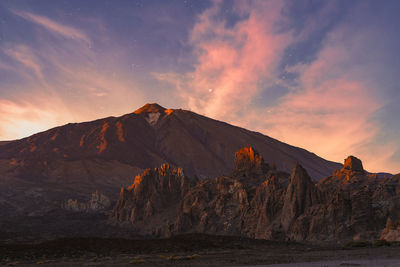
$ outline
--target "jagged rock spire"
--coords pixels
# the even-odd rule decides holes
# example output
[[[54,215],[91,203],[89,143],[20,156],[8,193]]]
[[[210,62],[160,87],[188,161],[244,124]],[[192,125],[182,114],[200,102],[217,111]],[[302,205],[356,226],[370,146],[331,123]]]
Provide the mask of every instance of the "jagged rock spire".
[[[282,212],[281,223],[286,232],[295,218],[304,213],[307,208],[315,204],[319,201],[318,191],[305,169],[297,162],[296,162],[292,169],[289,184],[285,196],[284,204]]]

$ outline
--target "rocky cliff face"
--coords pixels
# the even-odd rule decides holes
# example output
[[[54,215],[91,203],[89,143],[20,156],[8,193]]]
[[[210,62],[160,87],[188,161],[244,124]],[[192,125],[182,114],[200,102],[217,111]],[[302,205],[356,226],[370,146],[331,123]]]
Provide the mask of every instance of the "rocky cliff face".
[[[307,173],[304,169],[300,164],[296,163],[293,168],[291,174],[289,184],[286,190],[282,212],[281,222],[284,229],[288,231],[291,227],[292,222],[301,215],[308,209],[312,206],[318,204],[320,201],[319,193]]]
[[[138,176],[134,185],[127,189],[122,189],[120,199],[113,212],[113,217],[122,222],[129,222],[143,233],[143,228],[159,236],[191,232],[218,234],[240,235],[256,238],[303,241],[342,240],[358,240],[384,238],[390,240],[398,239],[399,228],[398,199],[399,178],[395,177],[388,179],[381,179],[364,171],[360,160],[352,156],[345,160],[344,168],[316,184],[311,179],[307,172],[299,163],[295,163],[290,174],[270,168],[264,161],[262,157],[254,148],[249,147],[236,151],[234,159],[234,171],[228,176],[223,176],[213,179],[208,179],[195,183],[185,179],[181,171],[174,169],[168,176],[160,175],[160,170],[146,171],[142,176]],[[167,181],[168,187],[160,186]]]
[[[136,176],[134,183],[130,187],[121,189],[120,197],[112,213],[112,218],[122,222],[129,222],[142,230],[142,234],[151,235],[159,235],[160,230],[163,235],[169,235],[169,229],[162,227],[167,227],[177,215],[183,198],[187,193],[193,182],[185,175],[182,168],[174,168],[167,164],[162,164],[160,168],[151,169],[147,169],[140,175]]]
[[[381,213],[379,214],[383,219],[387,214],[386,227],[382,230],[380,238],[390,241],[400,241],[400,175],[396,175],[391,178],[386,182],[381,185],[375,193],[373,198],[375,203],[378,203]]]
[[[201,182],[191,189],[184,197],[179,215],[174,224],[173,229],[175,233],[188,232],[195,232],[219,234],[223,234],[230,233],[234,235],[240,235],[244,213],[248,206],[248,196],[242,183],[232,178],[223,176],[215,179],[210,179]]]

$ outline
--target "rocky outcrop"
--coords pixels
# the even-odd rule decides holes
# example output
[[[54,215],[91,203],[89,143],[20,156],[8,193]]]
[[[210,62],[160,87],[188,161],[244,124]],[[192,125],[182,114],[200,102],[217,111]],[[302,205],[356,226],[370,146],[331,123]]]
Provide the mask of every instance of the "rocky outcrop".
[[[227,234],[240,235],[244,213],[248,207],[248,196],[243,184],[235,179],[224,176],[214,179],[210,179],[201,182],[190,190],[186,195],[183,200],[180,213],[174,224],[174,232],[178,233],[187,232],[195,232],[219,234]]]
[[[400,241],[400,196],[399,196],[394,199],[393,200],[390,206],[389,211],[389,216],[388,216],[385,228],[381,231],[380,239],[383,239],[389,241]]]
[[[242,182],[246,189],[251,194],[251,198],[254,195],[256,187],[257,187],[265,180],[266,176],[265,176],[270,168],[268,164],[265,163],[263,157],[252,147],[245,147],[235,152],[234,158],[234,169],[231,175],[233,177],[238,181]]]
[[[306,171],[299,163],[295,163],[290,174],[271,168],[264,162],[263,157],[252,148],[248,147],[236,151],[234,159],[234,169],[231,175],[194,182],[185,177],[181,169],[175,169],[166,164],[155,170],[147,170],[141,175],[137,176],[133,185],[127,189],[122,189],[119,201],[113,211],[113,219],[129,225],[142,234],[161,236],[193,232],[213,234],[236,235],[274,240],[319,241],[327,240],[336,241],[364,240],[381,238],[389,240],[398,240],[399,227],[398,200],[399,196],[399,177],[395,176],[389,179],[382,179],[363,170],[361,161],[352,156],[345,160],[345,167],[315,184]]]
[[[150,169],[146,169],[142,174],[135,177],[134,183],[128,189],[122,188],[121,190],[120,197],[112,213],[113,218],[121,222],[127,221],[131,223],[140,226],[145,234],[160,234],[169,235],[168,231],[163,232],[163,227],[176,217],[178,211],[179,205],[191,186],[192,183],[184,173],[182,168],[174,168],[167,164],[163,164],[160,168]]]
[[[268,172],[266,180],[257,187],[255,196],[252,200],[249,208],[244,217],[244,226],[242,231],[245,235],[253,238],[275,240],[283,239],[284,235],[280,223],[280,219],[284,202],[285,194],[288,183],[289,177],[287,173],[274,170]]]
[[[77,200],[68,199],[62,206],[64,209],[77,212],[84,212],[88,213],[99,212],[103,212],[109,210],[111,206],[111,202],[109,198],[105,195],[100,193],[96,190],[95,192],[91,194],[91,197],[89,201],[85,202],[80,202]]]
[[[309,176],[305,170],[300,164],[296,163],[293,168],[291,174],[289,184],[286,191],[282,213],[281,222],[283,227],[285,231],[289,231],[294,220],[304,213],[312,206],[317,204],[320,202],[320,198],[319,193],[317,189]]]
[[[374,199],[377,199],[380,206],[381,210],[383,210],[382,214],[385,215],[387,214],[387,218],[385,227],[381,233],[380,238],[389,241],[400,241],[400,174],[391,178],[379,188],[380,190],[374,195]]]
[[[261,177],[269,171],[269,166],[264,161],[263,157],[252,147],[245,147],[235,152],[234,158],[234,167],[233,176],[239,178],[242,176],[246,177],[257,176]]]
[[[347,170],[360,172],[364,172],[363,166],[361,160],[353,156],[349,156],[349,157],[345,159],[344,163],[344,167],[343,167],[342,171]]]

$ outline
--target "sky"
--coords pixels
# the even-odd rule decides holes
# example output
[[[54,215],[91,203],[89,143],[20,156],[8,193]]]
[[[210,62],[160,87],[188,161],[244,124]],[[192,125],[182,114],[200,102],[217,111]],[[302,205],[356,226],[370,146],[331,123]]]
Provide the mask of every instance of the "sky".
[[[55,126],[130,113],[147,103],[156,102],[167,108],[183,108],[248,129],[260,132],[284,142],[307,149],[329,160],[340,162],[350,154],[362,159],[366,170],[373,172],[400,173],[400,32],[400,0],[377,1],[373,0],[280,0],[274,1],[218,0],[214,1],[198,0],[108,0],[71,0],[65,1],[43,0],[2,0],[0,4],[0,140],[11,140],[28,136]]]

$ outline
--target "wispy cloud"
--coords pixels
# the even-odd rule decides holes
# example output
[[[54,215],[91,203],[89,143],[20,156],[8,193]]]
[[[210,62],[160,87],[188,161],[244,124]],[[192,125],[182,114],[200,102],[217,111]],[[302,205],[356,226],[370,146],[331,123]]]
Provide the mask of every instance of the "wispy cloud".
[[[73,39],[77,41],[81,41],[90,44],[91,42],[89,37],[83,32],[73,27],[69,26],[63,25],[53,20],[46,17],[27,12],[21,11],[13,10],[13,13],[21,17],[42,27],[55,34],[60,35],[67,38]]]
[[[121,115],[142,105],[144,101],[144,97],[128,65],[125,69],[123,61],[125,51],[112,42],[107,43],[107,49],[102,49],[100,53],[87,45],[91,38],[75,28],[57,23],[45,17],[20,11],[18,15],[47,29],[48,31],[38,33],[36,42],[8,42],[0,46],[0,51],[6,56],[8,64],[0,68],[5,77],[10,77],[6,84],[1,84],[2,92],[9,91],[13,94],[0,94],[0,140],[20,138],[64,123],[91,120],[104,116]],[[48,38],[52,34],[68,38]],[[105,29],[100,29],[106,34]]]
[[[271,82],[282,54],[292,38],[288,32],[277,32],[275,28],[277,23],[284,17],[280,16],[284,1],[263,1],[255,2],[249,5],[239,2],[241,13],[249,17],[230,28],[225,21],[218,19],[218,13],[222,12],[221,7],[221,1],[216,1],[213,7],[201,14],[197,23],[192,30],[190,42],[197,52],[198,60],[194,71],[181,76],[174,74],[162,74],[158,77],[163,80],[169,80],[178,86],[180,94],[188,104],[189,108],[211,116],[232,120],[235,112],[246,107],[250,102],[253,96],[258,93],[260,89],[259,84],[260,80]]]
[[[4,50],[5,54],[6,54],[19,62],[29,69],[33,71],[33,72],[39,79],[43,79],[44,77],[42,73],[42,70],[37,58],[27,46],[23,45],[17,45],[16,47],[10,48]]]

